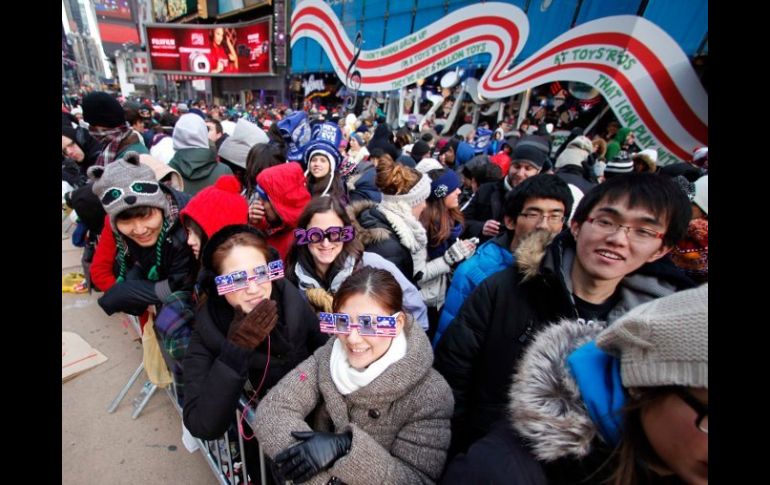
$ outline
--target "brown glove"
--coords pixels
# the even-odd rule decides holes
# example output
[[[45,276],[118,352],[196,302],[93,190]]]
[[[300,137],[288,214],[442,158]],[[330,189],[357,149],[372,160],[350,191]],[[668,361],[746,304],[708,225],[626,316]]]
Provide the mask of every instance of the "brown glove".
[[[275,301],[268,299],[264,299],[258,303],[256,307],[248,314],[244,313],[240,307],[235,308],[235,316],[228,331],[227,337],[230,342],[242,348],[249,349],[254,349],[266,338],[278,322],[278,318],[277,305]]]

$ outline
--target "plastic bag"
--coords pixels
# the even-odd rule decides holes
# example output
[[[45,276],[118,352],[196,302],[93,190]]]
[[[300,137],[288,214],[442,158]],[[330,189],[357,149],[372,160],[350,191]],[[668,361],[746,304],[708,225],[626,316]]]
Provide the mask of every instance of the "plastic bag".
[[[143,351],[143,361],[146,374],[151,382],[161,388],[165,388],[174,381],[168,369],[161,353],[161,350],[154,329],[154,319],[151,317],[149,321],[145,324],[142,337]]]

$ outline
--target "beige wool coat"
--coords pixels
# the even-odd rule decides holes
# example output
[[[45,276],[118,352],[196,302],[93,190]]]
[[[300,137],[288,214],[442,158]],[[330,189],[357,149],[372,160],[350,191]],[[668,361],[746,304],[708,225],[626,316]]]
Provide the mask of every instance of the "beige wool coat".
[[[432,368],[433,354],[429,341],[423,330],[413,321],[406,325],[407,350],[405,356],[393,364],[367,386],[345,396],[337,390],[330,375],[330,359],[334,337],[290,372],[266,395],[256,410],[256,435],[266,454],[272,458],[298,441],[291,436],[291,431],[312,431],[304,419],[312,413],[313,430],[339,433],[352,430],[351,452],[337,460],[331,468],[313,477],[309,484],[325,484],[335,477],[347,484],[432,484],[441,476],[450,442],[450,420],[454,405],[452,392],[445,379]]]

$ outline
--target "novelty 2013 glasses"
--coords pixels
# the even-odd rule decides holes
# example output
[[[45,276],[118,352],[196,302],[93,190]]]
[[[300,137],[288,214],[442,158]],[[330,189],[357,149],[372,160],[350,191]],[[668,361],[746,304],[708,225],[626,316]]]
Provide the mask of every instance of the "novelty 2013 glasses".
[[[351,226],[346,226],[342,227],[336,226],[332,226],[324,230],[320,228],[316,227],[305,229],[295,229],[294,234],[296,244],[301,245],[305,245],[313,243],[319,243],[326,239],[330,242],[348,242],[354,239],[355,235],[355,229]]]

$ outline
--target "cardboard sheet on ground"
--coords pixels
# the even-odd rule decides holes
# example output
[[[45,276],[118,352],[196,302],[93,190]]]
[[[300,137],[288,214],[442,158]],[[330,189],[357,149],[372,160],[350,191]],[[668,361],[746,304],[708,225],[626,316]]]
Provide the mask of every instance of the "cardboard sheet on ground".
[[[107,357],[97,350],[93,348],[81,337],[75,333],[62,331],[62,382],[65,382],[86,371],[108,360]]]

